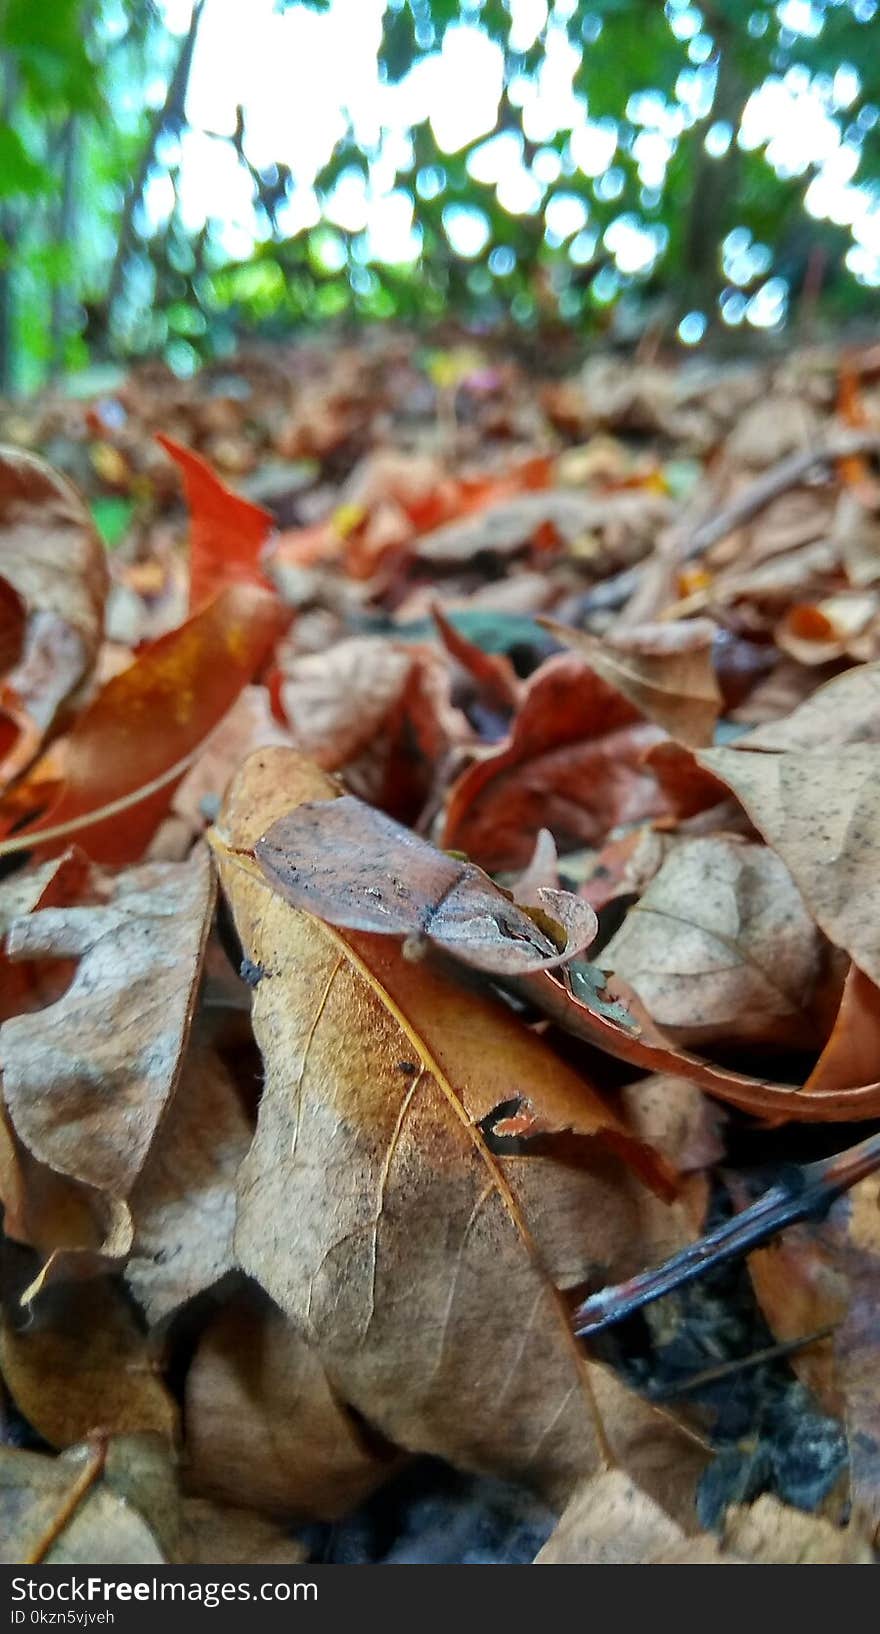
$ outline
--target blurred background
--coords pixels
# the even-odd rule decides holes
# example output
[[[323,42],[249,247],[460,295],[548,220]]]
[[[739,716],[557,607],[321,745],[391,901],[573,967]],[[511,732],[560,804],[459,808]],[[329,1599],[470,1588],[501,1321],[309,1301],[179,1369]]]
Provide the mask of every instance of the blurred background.
[[[244,336],[280,336],[334,319],[340,325],[392,318],[429,327],[454,317],[476,328],[573,332],[631,346],[656,333],[680,347],[754,348],[772,334],[858,329],[874,309],[880,274],[880,22],[874,0],[468,0],[8,0],[0,7],[3,73],[0,124],[0,391],[18,394],[109,361],[159,355],[178,376],[235,351]]]

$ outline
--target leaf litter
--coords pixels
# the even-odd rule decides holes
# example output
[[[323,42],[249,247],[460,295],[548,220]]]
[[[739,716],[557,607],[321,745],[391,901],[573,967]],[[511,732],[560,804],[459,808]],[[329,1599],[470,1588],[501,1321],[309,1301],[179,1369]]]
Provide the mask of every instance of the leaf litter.
[[[0,460],[0,1003],[2,1256],[0,1506],[9,1561],[124,1563],[475,1558],[616,1563],[870,1563],[880,1516],[880,1399],[876,1387],[877,1182],[869,1158],[820,1164],[831,1212],[764,1241],[584,1341],[574,1311],[729,1227],[759,1198],[867,1134],[880,1114],[879,774],[880,550],[873,486],[880,422],[857,357],[793,353],[687,384],[678,367],[599,358],[556,377],[485,350],[447,393],[409,336],[384,336],[247,353],[187,384],[137,368],[109,404],[29,404]],[[128,529],[107,553],[91,519],[111,497],[127,505]]]

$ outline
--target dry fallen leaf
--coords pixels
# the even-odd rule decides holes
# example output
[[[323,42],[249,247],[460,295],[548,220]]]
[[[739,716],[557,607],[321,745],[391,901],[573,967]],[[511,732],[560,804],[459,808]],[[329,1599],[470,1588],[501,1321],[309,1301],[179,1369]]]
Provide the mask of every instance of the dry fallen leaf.
[[[80,1288],[76,1284],[53,1288],[38,1301],[25,1320],[9,1312],[0,1331],[0,1373],[20,1412],[49,1444],[61,1449],[98,1434],[111,1435],[153,1432],[173,1441],[178,1426],[175,1405],[159,1375],[158,1356],[152,1356],[125,1299],[113,1283],[104,1279]]]
[[[93,672],[103,631],[103,616],[109,581],[104,548],[88,510],[70,483],[35,456],[10,448],[0,449],[0,573],[5,584],[19,599],[27,613],[20,651],[7,668],[0,690],[0,714],[7,718],[0,736],[3,782],[27,769],[61,710]],[[9,595],[4,591],[4,605],[8,609]]]
[[[524,867],[541,827],[549,829],[561,850],[601,843],[615,825],[661,814],[667,807],[654,777],[642,763],[646,751],[664,737],[660,729],[640,718],[634,707],[578,657],[561,656],[548,660],[528,681],[507,742],[478,759],[462,774],[450,791],[442,842],[445,847],[465,850],[475,862],[488,869]]]
[[[220,590],[234,583],[246,583],[271,588],[261,569],[261,556],[273,530],[272,519],[268,512],[235,494],[220,482],[210,465],[198,455],[160,433],[156,440],[178,467],[183,477],[189,516],[190,546],[190,606],[196,610]]]
[[[203,1335],[188,1373],[185,1405],[188,1449],[187,1480],[189,1491],[271,1515],[332,1520],[351,1511],[394,1471],[396,1459],[368,1445],[352,1415],[338,1401],[318,1355],[283,1315],[265,1300],[241,1298],[228,1304]]]
[[[553,1534],[535,1560],[538,1565],[731,1565],[754,1564],[783,1565],[874,1564],[874,1555],[869,1543],[856,1525],[844,1532],[821,1517],[808,1516],[765,1495],[750,1506],[728,1510],[720,1539],[705,1533],[691,1538],[662,1508],[620,1471],[612,1471],[578,1487]]]
[[[111,1565],[160,1566],[168,1562],[154,1533],[136,1509],[102,1480],[107,1454],[106,1442],[98,1442],[73,1448],[57,1459],[15,1448],[0,1447],[0,1563],[12,1565],[42,1564],[66,1567]]]
[[[539,885],[533,892],[533,912],[524,911],[521,888],[515,902],[476,867],[439,851],[398,823],[349,796],[304,803],[275,823],[255,845],[254,855],[267,880],[290,903],[338,927],[406,937],[432,946],[484,972],[501,975],[548,969],[575,957],[594,939],[598,924],[592,908],[571,894]]]
[[[871,745],[854,744],[841,747],[772,753],[722,748],[699,752],[699,762],[731,789],[761,833],[786,864],[816,922],[834,944],[843,948],[874,983],[880,983],[880,877],[877,866],[880,851],[880,760]]]
[[[562,642],[584,657],[591,668],[606,682],[624,695],[642,715],[682,742],[695,747],[710,744],[721,709],[722,697],[712,664],[712,650],[717,627],[708,619],[695,619],[684,622],[635,625],[609,634],[601,641],[547,618],[539,622]]]
[[[65,746],[65,776],[59,796],[46,813],[27,825],[25,844],[32,836],[41,858],[66,847],[71,833],[93,859],[115,866],[139,860],[198,749],[266,659],[285,618],[275,598],[259,588],[232,584],[183,625],[144,648],[131,665],[108,681],[79,717]],[[16,835],[15,847],[21,850],[23,835]]]
[[[332,928],[286,904],[242,856],[268,825],[305,799],[333,798],[335,787],[316,768],[292,753],[269,751],[251,757],[230,791],[214,846],[245,953],[258,974],[253,1016],[267,1074],[255,1142],[240,1172],[236,1250],[243,1267],[262,1284],[314,1347],[341,1396],[392,1442],[409,1450],[435,1451],[464,1466],[516,1475],[560,1492],[602,1460],[602,1437],[589,1366],[571,1338],[566,1308],[546,1268],[555,1164],[543,1164],[543,1210],[548,1222],[534,1238],[511,1163],[492,1148],[492,1118],[521,1104],[550,1128],[578,1133],[579,1210],[568,1212],[577,1233],[568,1250],[585,1256],[582,1269],[637,1255],[637,1188],[606,1142],[619,1146],[622,1133],[582,1081],[508,1012],[404,956],[390,938]]]
[[[722,835],[683,841],[670,853],[601,955],[601,967],[622,976],[637,992],[653,1018],[675,1041],[692,1047],[721,1042],[806,1043],[816,1034],[811,1000],[821,971],[822,941],[785,864],[770,849]]]
[[[147,1158],[160,1121],[174,1093],[189,1032],[213,904],[213,881],[205,851],[186,865],[150,864],[117,876],[112,897],[105,905],[44,909],[15,921],[7,943],[12,958],[65,957],[79,960],[72,984],[56,1003],[34,1014],[11,1017],[0,1030],[4,1101],[16,1133],[37,1162],[108,1197],[122,1211]]]

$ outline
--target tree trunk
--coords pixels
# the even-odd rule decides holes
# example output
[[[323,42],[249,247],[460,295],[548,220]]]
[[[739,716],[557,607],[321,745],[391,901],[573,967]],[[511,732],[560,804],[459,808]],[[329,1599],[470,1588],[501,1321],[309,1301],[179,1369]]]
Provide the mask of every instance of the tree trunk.
[[[683,249],[682,283],[679,306],[681,312],[698,309],[713,318],[719,282],[718,258],[720,245],[732,216],[731,206],[738,194],[741,155],[736,139],[749,92],[731,48],[730,28],[724,18],[709,17],[718,56],[717,80],[712,108],[692,133],[692,139],[699,144],[693,174],[693,187]],[[712,158],[703,145],[707,132],[717,121],[729,124],[733,133],[728,151],[720,158]]]
[[[121,296],[124,292],[127,270],[136,243],[135,218],[156,160],[157,145],[165,134],[181,130],[185,122],[185,104],[198,31],[205,0],[196,0],[187,33],[182,42],[176,64],[169,81],[164,103],[155,111],[132,183],[127,193],[120,222],[118,242],[110,274],[106,299],[106,319],[108,332],[112,333]]]

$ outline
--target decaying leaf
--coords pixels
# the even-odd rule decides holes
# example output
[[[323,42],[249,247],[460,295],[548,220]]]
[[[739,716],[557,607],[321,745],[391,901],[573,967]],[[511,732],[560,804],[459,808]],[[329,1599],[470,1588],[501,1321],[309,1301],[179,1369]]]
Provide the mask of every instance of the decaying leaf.
[[[549,619],[542,619],[540,623],[561,641],[582,655],[602,679],[623,694],[642,715],[688,746],[710,745],[723,701],[711,661],[716,627],[710,620],[696,619],[674,623],[642,624],[611,633],[601,641]]]
[[[26,827],[40,857],[51,856],[68,844],[71,833],[93,859],[116,866],[139,860],[197,750],[265,660],[281,628],[284,616],[275,598],[257,587],[233,584],[177,629],[149,645],[127,668],[110,679],[77,720],[66,745],[64,781],[58,798],[46,813]]]
[[[0,1563],[14,1565],[46,1564],[55,1566],[160,1565],[168,1562],[153,1531],[135,1508],[102,1480],[107,1456],[107,1444],[101,1441],[71,1449],[56,1460],[38,1453],[0,1446]]]
[[[642,763],[646,751],[664,737],[659,728],[643,720],[623,695],[605,683],[582,659],[565,655],[548,660],[528,682],[508,740],[469,767],[451,788],[442,842],[445,847],[465,850],[474,861],[489,869],[522,867],[529,859],[539,829],[549,827],[561,850],[601,843],[615,825],[660,815],[666,804],[655,778]]]
[[[56,1003],[36,1014],[11,1017],[0,1031],[4,1099],[15,1132],[36,1161],[123,1206],[145,1162],[177,1082],[191,1021],[213,902],[212,872],[204,851],[187,865],[149,864],[118,876],[109,902],[93,907],[47,908],[15,921],[7,943],[13,958],[77,958],[73,983]]]
[[[823,1518],[803,1514],[765,1496],[747,1508],[733,1508],[726,1514],[721,1539],[707,1534],[688,1538],[682,1528],[623,1473],[615,1470],[584,1483],[573,1496],[551,1538],[538,1555],[536,1565],[725,1565],[768,1564],[783,1565],[874,1564],[870,1543],[856,1525],[844,1532]]]
[[[311,1519],[334,1519],[350,1511],[394,1470],[394,1454],[369,1446],[350,1413],[337,1400],[319,1356],[278,1310],[252,1297],[228,1304],[204,1334],[187,1377],[188,1488],[195,1493],[273,1515]]]
[[[216,1050],[194,1042],[185,1060],[177,1089],[128,1200],[134,1225],[134,1239],[125,1271],[126,1281],[151,1325],[161,1322],[234,1269],[235,1176],[252,1138],[252,1126],[228,1067]]]
[[[550,1128],[568,1128],[581,1136],[582,1197],[575,1244],[594,1267],[639,1251],[632,1239],[638,1202],[630,1179],[602,1136],[619,1145],[623,1133],[582,1081],[511,1015],[492,1002],[405,958],[391,939],[366,932],[340,931],[288,905],[243,856],[269,825],[305,799],[331,799],[336,789],[316,768],[292,753],[268,751],[252,757],[230,790],[214,849],[247,958],[262,972],[254,994],[254,1024],[267,1075],[255,1142],[240,1172],[236,1250],[241,1264],[261,1283],[314,1347],[340,1395],[392,1442],[407,1449],[438,1452],[462,1465],[518,1475],[559,1491],[602,1459],[602,1438],[588,1364],[571,1340],[566,1309],[547,1269],[542,1236],[534,1237],[509,1162],[492,1148],[491,1125],[497,1109],[523,1103]],[[552,1220],[553,1163],[545,1166],[545,1211]]]
[[[122,1294],[113,1283],[102,1279],[82,1288],[74,1284],[52,1288],[22,1320],[21,1313],[8,1313],[0,1330],[0,1373],[20,1412],[49,1444],[61,1449],[99,1434],[107,1436],[151,1432],[173,1441],[177,1418],[174,1403],[161,1379],[157,1355],[152,1355]]]
[[[880,758],[870,745],[854,744],[832,749],[774,753],[721,748],[700,752],[699,762],[731,789],[761,833],[786,864],[814,918],[831,941],[848,952],[854,961],[876,983],[880,983],[880,875],[876,864],[880,850]]]
[[[603,952],[600,963],[632,984],[656,1022],[680,1043],[698,1047],[709,1042],[808,1042],[815,1029],[811,1000],[821,969],[822,948],[816,928],[784,863],[771,850],[723,835],[684,841],[670,853]]]
[[[182,472],[189,516],[190,552],[190,606],[198,609],[215,593],[233,583],[247,583],[272,588],[261,569],[261,558],[273,529],[272,519],[268,512],[235,494],[221,483],[210,465],[198,455],[161,433],[156,440]]]
[[[7,718],[0,736],[3,781],[20,773],[30,764],[60,711],[93,671],[103,631],[103,616],[109,581],[104,548],[88,510],[70,483],[35,456],[12,448],[0,448],[0,573],[6,587],[5,602],[8,609],[10,590],[27,613],[19,653],[13,653],[0,689],[0,713]]]
[[[338,799],[303,803],[276,823],[255,845],[254,855],[267,880],[289,903],[339,927],[422,940],[478,969],[500,975],[547,969],[575,957],[595,938],[598,920],[589,905],[568,893],[541,886],[534,890],[534,912],[530,915],[476,867],[439,851],[399,824],[348,795]]]

